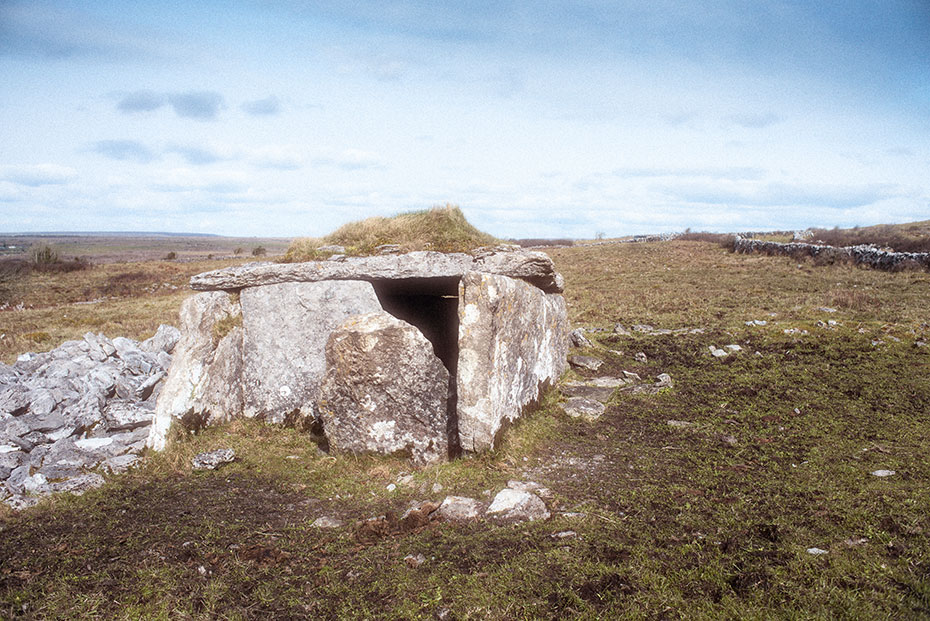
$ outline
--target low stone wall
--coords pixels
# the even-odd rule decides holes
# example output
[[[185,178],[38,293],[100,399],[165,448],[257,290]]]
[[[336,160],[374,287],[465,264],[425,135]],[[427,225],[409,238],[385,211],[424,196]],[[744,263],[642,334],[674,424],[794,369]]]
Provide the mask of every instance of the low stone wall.
[[[892,271],[908,265],[918,265],[924,269],[930,269],[930,253],[892,252],[869,245],[842,247],[795,242],[787,243],[772,242],[737,237],[734,242],[734,251],[740,253],[759,253],[797,257],[807,256],[830,262],[850,262],[856,265],[863,265],[876,269]]]

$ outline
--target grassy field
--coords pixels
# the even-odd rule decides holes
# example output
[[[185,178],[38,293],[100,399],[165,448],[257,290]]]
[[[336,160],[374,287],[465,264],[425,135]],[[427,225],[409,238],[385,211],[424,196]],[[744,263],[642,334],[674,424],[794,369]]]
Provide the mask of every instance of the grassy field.
[[[0,516],[0,617],[47,618],[580,619],[930,618],[930,346],[930,273],[888,273],[842,266],[817,266],[780,257],[733,255],[713,243],[678,242],[585,246],[549,250],[566,280],[572,325],[599,328],[589,353],[606,360],[598,375],[633,371],[647,378],[669,372],[675,386],[656,395],[615,394],[604,417],[592,425],[563,416],[555,391],[511,430],[495,452],[417,471],[395,459],[325,456],[298,431],[242,422],[181,438],[137,470],[81,497],[51,498],[30,511]],[[511,479],[538,481],[553,491],[551,520],[518,525],[407,523],[396,520],[408,502],[461,494],[487,500]],[[100,323],[112,337],[145,302],[159,306],[131,329],[142,335],[176,310],[184,293],[119,297],[90,307],[86,321],[105,310],[113,323]],[[197,451],[234,447],[238,460],[218,472],[191,473],[189,460]],[[613,334],[616,322],[702,330],[681,335]],[[310,527],[322,515],[340,517],[347,526],[330,531]],[[707,349],[737,343],[743,351],[718,360]],[[387,515],[377,530],[357,526],[362,519]],[[154,277],[153,281],[182,282],[187,273]],[[427,560],[416,568],[403,559],[419,553]],[[3,311],[4,331],[13,315],[39,311]],[[44,315],[31,315],[35,330],[44,330]],[[47,306],[52,316],[74,305]],[[884,469],[896,472],[882,479],[869,473]],[[156,263],[138,267],[142,271],[166,269]],[[64,273],[58,286],[71,290]],[[570,529],[575,537],[552,537]],[[4,348],[5,360],[19,350]]]

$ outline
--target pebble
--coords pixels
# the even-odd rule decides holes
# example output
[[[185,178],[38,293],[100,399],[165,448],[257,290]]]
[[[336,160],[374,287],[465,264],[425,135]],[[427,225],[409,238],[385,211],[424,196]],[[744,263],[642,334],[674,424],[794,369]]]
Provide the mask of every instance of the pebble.
[[[825,555],[829,553],[827,550],[822,549],[815,547],[811,547],[806,550],[808,554],[813,555]]]
[[[871,475],[878,477],[887,477],[895,475],[897,471],[884,469],[880,469],[871,472]]]

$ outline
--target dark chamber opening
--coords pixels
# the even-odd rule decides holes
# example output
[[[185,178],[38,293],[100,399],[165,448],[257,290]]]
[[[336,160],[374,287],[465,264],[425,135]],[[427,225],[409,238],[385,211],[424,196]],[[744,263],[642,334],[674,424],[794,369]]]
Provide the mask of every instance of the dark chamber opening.
[[[461,452],[459,444],[457,422],[457,393],[456,386],[459,324],[458,317],[458,278],[382,280],[371,282],[383,309],[392,315],[417,327],[433,346],[434,352],[449,372],[448,431],[450,458],[458,456]]]

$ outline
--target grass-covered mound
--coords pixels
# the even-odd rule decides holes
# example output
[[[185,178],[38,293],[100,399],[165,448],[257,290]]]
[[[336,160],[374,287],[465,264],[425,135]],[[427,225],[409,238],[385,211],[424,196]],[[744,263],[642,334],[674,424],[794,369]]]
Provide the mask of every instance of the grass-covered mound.
[[[423,250],[433,250],[445,252],[466,252],[476,247],[497,243],[496,238],[479,230],[469,223],[458,206],[449,204],[425,210],[404,213],[391,217],[374,217],[346,224],[324,238],[301,238],[294,241],[287,250],[285,261],[292,262],[311,260],[325,256],[317,251],[318,246],[337,245],[345,247],[348,253],[354,255],[371,255],[379,245],[390,244],[400,245],[402,251]]]

